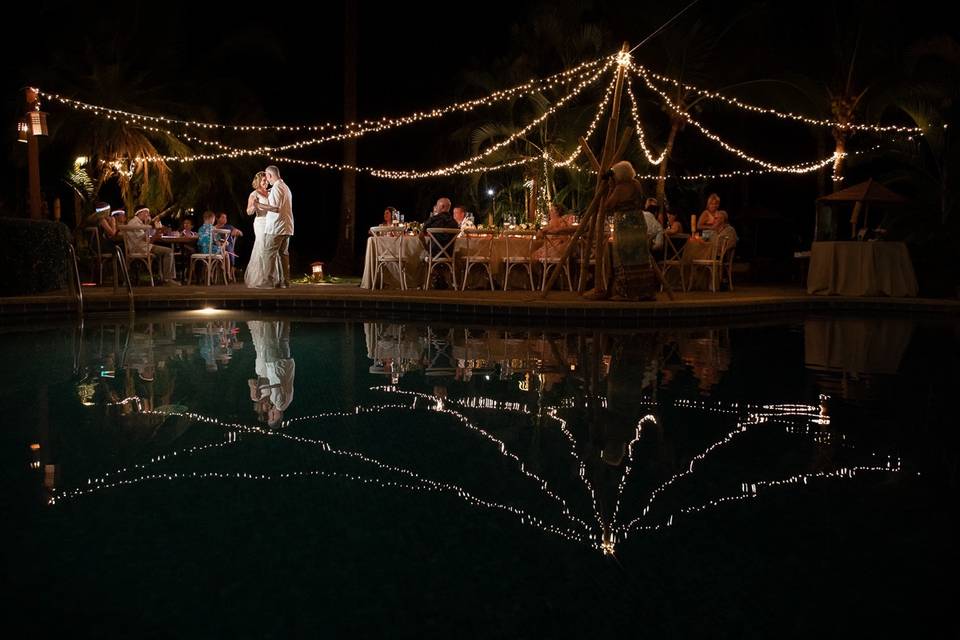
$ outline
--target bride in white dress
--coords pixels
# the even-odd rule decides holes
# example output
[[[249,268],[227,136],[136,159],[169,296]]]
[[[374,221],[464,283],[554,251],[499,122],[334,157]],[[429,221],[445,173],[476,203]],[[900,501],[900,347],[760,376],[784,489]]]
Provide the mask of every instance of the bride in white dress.
[[[266,219],[266,213],[258,213],[256,205],[258,201],[263,204],[268,204],[268,193],[267,189],[268,183],[265,172],[261,171],[256,174],[252,182],[254,190],[248,197],[246,211],[248,215],[256,215],[254,223],[255,240],[249,261],[244,276],[245,285],[249,288],[272,288],[277,284],[275,280],[270,278],[270,274],[263,272],[261,256],[263,250]]]

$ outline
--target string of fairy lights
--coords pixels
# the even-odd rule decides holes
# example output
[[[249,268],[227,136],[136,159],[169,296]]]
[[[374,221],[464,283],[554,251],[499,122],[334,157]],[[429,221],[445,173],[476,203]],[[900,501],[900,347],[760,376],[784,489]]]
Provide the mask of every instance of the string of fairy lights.
[[[825,119],[812,118],[790,112],[781,112],[771,108],[760,107],[745,103],[735,98],[726,96],[720,93],[707,90],[646,70],[648,76],[662,82],[668,83],[687,92],[725,103],[730,106],[736,107],[742,110],[776,117],[781,119],[801,122],[807,125],[876,133],[896,133],[923,134],[923,128],[913,126],[869,124],[865,123],[841,122]]]
[[[590,482],[585,461],[577,454],[578,445],[565,420],[557,414],[561,407],[547,407],[546,415],[556,422],[571,445],[570,451],[590,499],[600,532],[594,535],[585,522],[571,512],[565,500],[552,491],[546,481],[528,470],[520,458],[508,450],[504,442],[445,404],[443,399],[423,393],[401,390],[394,386],[380,386],[370,390],[412,397],[413,403],[385,403],[367,407],[358,405],[349,410],[329,412],[287,420],[280,431],[228,422],[193,412],[145,411],[141,413],[163,417],[177,416],[220,427],[225,435],[223,440],[151,457],[145,462],[115,470],[87,480],[86,486],[58,491],[49,499],[52,505],[103,490],[161,480],[175,481],[216,479],[266,481],[311,477],[348,481],[360,484],[418,492],[450,493],[471,505],[512,515],[523,524],[612,555],[618,543],[624,541],[635,531],[653,531],[672,526],[676,516],[697,514],[734,501],[757,498],[761,490],[809,483],[814,480],[851,479],[862,473],[898,473],[903,471],[899,458],[888,456],[884,464],[850,466],[814,473],[797,474],[781,479],[741,482],[739,493],[721,496],[698,505],[680,507],[674,512],[649,521],[651,504],[669,487],[691,474],[704,459],[757,424],[785,423],[787,434],[810,433],[797,426],[797,418],[818,426],[813,432],[822,434],[830,423],[822,408],[799,404],[777,404],[746,408],[746,417],[742,419],[739,404],[721,406],[700,401],[678,400],[673,403],[676,408],[739,416],[736,427],[723,438],[692,458],[687,466],[653,491],[638,517],[623,525],[617,524],[622,499],[633,464],[634,445],[640,441],[644,424],[658,425],[654,414],[647,414],[638,421],[635,436],[627,445],[627,459],[619,482],[612,516],[607,523],[603,519],[596,494]],[[416,411],[418,400],[425,400],[420,409],[450,416],[494,445],[499,454],[513,461],[521,472],[533,481],[539,490],[560,506],[564,517],[574,528],[554,524],[517,506],[479,497],[459,485],[430,479],[415,471],[387,463],[357,451],[337,448],[327,441],[289,433],[289,428],[298,423],[314,423],[327,418],[380,414],[386,411]],[[234,471],[149,472],[151,466],[176,459],[187,458],[238,443],[238,434],[272,437],[317,447],[324,453],[356,460],[386,473],[403,476],[402,480],[327,469],[312,469],[278,473]],[[485,397],[447,402],[494,411],[511,411],[531,415],[524,405],[505,406]],[[123,477],[137,471],[146,472],[132,477]],[[654,401],[644,403],[655,407]]]
[[[615,75],[608,84],[593,119],[582,137],[585,141],[589,142],[597,128],[612,99],[616,84],[616,79]],[[545,162],[552,163],[556,167],[569,167],[573,166],[576,159],[582,152],[582,147],[579,145],[563,160],[558,162],[551,159],[548,153],[544,153],[544,158]]]
[[[367,133],[384,131],[427,118],[422,113],[388,122],[384,122],[321,138],[304,140],[274,148],[266,146],[245,149],[205,140],[204,143],[217,145],[223,150],[219,153],[195,154],[187,156],[162,155],[133,158],[134,162],[192,162],[200,160],[234,159],[245,156],[265,156],[272,161],[324,169],[347,170],[370,174],[376,177],[395,179],[418,179],[468,173],[483,173],[536,162],[538,158],[525,158],[489,166],[474,166],[495,153],[522,138],[604,75],[615,63],[610,58],[599,70],[595,70],[605,59],[599,59],[540,82],[537,91],[577,78],[581,79],[571,92],[559,99],[539,116],[522,128],[476,155],[449,166],[425,171],[393,170],[278,156],[275,152],[315,145],[327,141],[361,137]],[[531,81],[517,89],[494,93],[486,98],[429,112],[435,117],[458,110],[471,110],[479,104],[489,105],[508,98],[531,93],[530,86],[538,81]],[[138,124],[138,115],[64,99],[56,94],[44,94],[71,106],[116,119],[121,115],[128,124]],[[150,116],[145,121],[205,126],[202,124]],[[149,130],[175,137],[179,135],[197,141],[187,134],[178,134],[162,127],[148,126]]]
[[[573,542],[590,545],[589,537],[584,533],[550,524],[538,516],[515,506],[478,497],[461,486],[447,482],[431,480],[412,470],[385,463],[360,452],[334,447],[326,441],[262,428],[230,423],[192,412],[167,412],[145,411],[149,415],[184,417],[223,428],[229,433],[240,432],[278,438],[302,444],[317,446],[325,453],[356,460],[373,466],[380,470],[399,474],[415,480],[417,484],[403,483],[365,476],[319,470],[279,473],[220,472],[166,473],[154,473],[110,481],[106,475],[88,480],[87,487],[63,491],[50,498],[51,505],[106,489],[136,484],[151,480],[171,480],[215,478],[249,480],[274,480],[308,476],[333,477],[386,487],[397,487],[411,490],[449,493],[472,505],[507,513],[517,517],[522,524],[537,527],[545,532],[563,537]],[[301,419],[313,421],[326,418],[380,413],[387,410],[410,409],[407,405],[356,406],[353,411],[329,412]],[[201,450],[200,446],[171,454],[151,458],[149,463],[133,467],[142,469],[179,455],[190,456]],[[446,413],[442,408],[434,407],[430,410]]]
[[[666,145],[659,156],[655,157],[649,149],[647,144],[645,131],[638,110],[637,100],[633,91],[631,78],[629,74],[625,74],[626,86],[630,104],[630,112],[637,132],[638,142],[641,150],[650,164],[656,166],[662,164],[668,153],[668,149]]]
[[[690,115],[687,111],[678,106],[669,96],[649,79],[645,68],[633,65],[629,67],[642,79],[650,90],[660,96],[666,106],[677,116],[697,129],[700,133],[740,159],[773,171],[798,174],[816,171],[836,161],[837,153],[832,154],[826,158],[816,161],[786,165],[766,161],[749,154],[727,142]]]
[[[83,102],[54,93],[40,92],[42,97],[73,109],[186,140],[192,143],[216,147],[217,152],[182,155],[159,155],[129,159],[136,164],[147,162],[182,163],[258,156],[276,162],[328,170],[353,171],[391,180],[414,180],[455,175],[489,173],[540,162],[544,164],[578,171],[585,170],[575,163],[583,150],[577,145],[561,160],[551,158],[549,152],[543,151],[540,157],[523,157],[490,165],[483,163],[494,154],[522,139],[608,72],[624,70],[631,113],[643,155],[652,166],[661,165],[667,154],[666,145],[658,156],[651,150],[630,77],[636,74],[676,117],[682,118],[700,133],[737,158],[761,168],[689,175],[640,176],[652,179],[706,180],[772,173],[801,174],[815,172],[833,163],[835,180],[840,162],[851,153],[836,152],[819,160],[790,164],[769,161],[751,155],[717,135],[674,102],[659,84],[667,84],[693,94],[724,103],[744,111],[812,125],[866,133],[922,135],[924,131],[918,127],[864,123],[844,123],[756,106],[655,73],[635,63],[628,53],[620,53],[586,62],[543,79],[533,79],[509,89],[494,92],[486,96],[396,118],[386,117],[358,122],[303,125],[221,124],[141,114]],[[504,101],[572,84],[574,88],[525,126],[473,156],[447,166],[424,170],[389,169],[289,157],[282,152],[379,133],[456,112],[468,112]],[[325,134],[275,146],[239,147],[190,135],[186,129],[243,132],[320,132]],[[595,131],[610,100],[616,80],[615,74],[584,137],[588,140]],[[132,169],[111,164],[118,171],[132,175]],[[170,131],[169,126],[180,126],[184,131]]]
[[[410,171],[383,169],[320,161],[299,159],[275,155],[270,147],[260,147],[253,149],[241,149],[217,143],[223,151],[210,154],[196,154],[189,156],[151,156],[134,158],[135,162],[186,162],[264,155],[273,161],[324,169],[347,170],[370,174],[376,177],[392,179],[418,179],[463,174],[473,174],[490,172],[537,162],[538,158],[523,158],[492,165],[476,165],[500,150],[522,138],[600,78],[613,66],[612,60],[599,70],[593,72],[576,86],[570,93],[556,101],[550,108],[525,126],[476,155],[449,166],[426,171]],[[581,151],[578,147],[560,166],[572,163]],[[175,136],[174,132],[156,127],[149,127],[153,131]],[[591,135],[600,119],[598,115],[588,129],[587,136]],[[278,148],[289,148],[299,145],[314,144],[313,140]],[[360,137],[361,132],[351,137]]]
[[[548,90],[570,82],[574,77],[587,75],[599,66],[610,62],[615,56],[608,56],[585,62],[574,67],[542,79],[532,79],[511,88],[494,92],[487,96],[396,118],[383,117],[379,119],[347,123],[327,123],[307,125],[261,125],[245,124],[241,125],[204,122],[160,116],[153,116],[116,109],[79,101],[62,95],[40,91],[40,95],[43,99],[57,102],[79,111],[88,111],[99,116],[121,117],[136,123],[156,123],[166,125],[174,125],[207,130],[227,130],[239,132],[258,132],[265,131],[288,132],[313,131],[348,131],[362,135],[368,132],[377,132],[426,120],[439,118],[454,112],[467,112],[508,100]]]
[[[514,461],[521,473],[533,480],[540,488],[543,493],[560,504],[562,508],[562,513],[564,517],[583,527],[585,531],[589,531],[589,527],[585,522],[574,515],[565,501],[549,488],[548,482],[536,474],[526,469],[525,464],[517,455],[509,451],[506,444],[500,439],[475,424],[462,414],[454,410],[438,404],[433,410],[450,415],[461,422],[466,428],[479,434],[484,438],[496,445],[501,455]],[[374,387],[373,390],[378,390],[396,394],[417,397],[430,400],[440,400],[433,396],[411,391],[404,391],[392,386],[385,387]]]

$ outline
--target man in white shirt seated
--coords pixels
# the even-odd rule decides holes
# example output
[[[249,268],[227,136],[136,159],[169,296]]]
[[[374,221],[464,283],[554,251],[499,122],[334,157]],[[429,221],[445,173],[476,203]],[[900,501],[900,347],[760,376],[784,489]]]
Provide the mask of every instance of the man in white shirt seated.
[[[461,229],[471,229],[475,227],[474,223],[471,217],[469,217],[464,206],[458,206],[453,208],[453,218]]]
[[[172,247],[158,246],[153,241],[160,235],[152,225],[150,212],[149,208],[144,207],[137,210],[133,218],[127,223],[126,227],[142,227],[142,230],[136,229],[126,231],[128,245],[131,251],[138,254],[145,254],[150,253],[158,257],[161,267],[161,276],[164,284],[173,285],[181,284],[175,279],[174,254]]]
[[[654,250],[660,250],[663,246],[663,240],[664,230],[662,225],[657,219],[656,214],[659,208],[656,198],[651,197],[646,200],[643,213],[645,222],[647,227],[647,236],[653,240],[651,245]]]

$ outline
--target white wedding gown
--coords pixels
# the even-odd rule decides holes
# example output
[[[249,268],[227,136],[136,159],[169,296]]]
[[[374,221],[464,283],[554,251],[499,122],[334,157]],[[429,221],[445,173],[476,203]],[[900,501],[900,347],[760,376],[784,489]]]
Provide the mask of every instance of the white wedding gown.
[[[257,215],[254,220],[254,225],[255,240],[249,261],[244,276],[245,283],[248,288],[265,287],[272,287],[277,283],[275,278],[271,279],[269,274],[264,272],[261,259],[264,242],[264,231],[266,223],[266,215]],[[263,204],[268,204],[267,198],[257,194],[257,200]]]

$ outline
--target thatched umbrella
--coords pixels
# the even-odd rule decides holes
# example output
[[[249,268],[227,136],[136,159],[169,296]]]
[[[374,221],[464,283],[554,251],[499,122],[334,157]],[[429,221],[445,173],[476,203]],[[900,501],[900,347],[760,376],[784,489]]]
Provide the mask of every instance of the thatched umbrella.
[[[885,187],[871,178],[866,181],[831,194],[818,198],[817,203],[852,202],[854,206],[850,221],[852,226],[851,237],[856,237],[860,210],[864,208],[864,228],[866,228],[870,204],[901,205],[907,204],[908,200]],[[817,230],[815,226],[814,237],[817,238]]]

